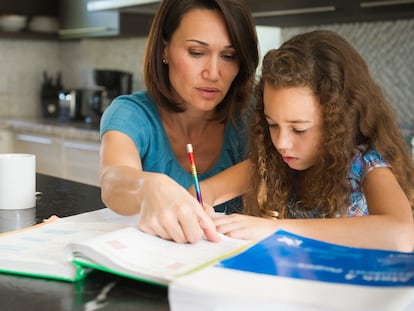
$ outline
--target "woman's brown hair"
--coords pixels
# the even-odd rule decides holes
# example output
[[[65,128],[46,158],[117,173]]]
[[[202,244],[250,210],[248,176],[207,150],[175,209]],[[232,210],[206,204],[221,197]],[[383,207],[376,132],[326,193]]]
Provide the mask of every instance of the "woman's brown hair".
[[[414,201],[414,166],[411,152],[398,127],[393,113],[380,88],[371,76],[367,64],[360,55],[345,39],[331,31],[320,30],[298,35],[285,42],[280,48],[269,51],[264,58],[261,78],[256,88],[257,102],[255,121],[251,128],[251,135],[256,139],[251,139],[250,154],[254,166],[253,177],[254,193],[248,205],[247,213],[260,216],[271,216],[278,214],[280,218],[295,217],[288,208],[299,201],[300,211],[306,212],[317,208],[316,217],[333,217],[339,214],[345,214],[350,201],[351,188],[348,178],[356,146],[363,145],[375,150],[389,163],[393,172],[412,205]],[[284,163],[272,143],[264,113],[263,92],[265,84],[275,88],[286,87],[309,87],[318,98],[321,106],[323,122],[322,143],[319,162],[307,170],[298,172],[291,169]]]
[[[216,117],[218,121],[226,122],[233,120],[235,116],[251,102],[251,95],[255,77],[255,72],[258,62],[257,36],[253,19],[249,10],[242,0],[163,0],[153,21],[150,31],[143,64],[144,80],[149,93],[156,103],[171,111],[178,112],[184,111],[182,105],[172,92],[168,74],[168,67],[162,63],[163,42],[169,42],[180,23],[183,15],[194,9],[201,9],[214,10],[220,13],[224,18],[232,45],[235,49],[240,68],[238,73],[223,101],[216,108]]]

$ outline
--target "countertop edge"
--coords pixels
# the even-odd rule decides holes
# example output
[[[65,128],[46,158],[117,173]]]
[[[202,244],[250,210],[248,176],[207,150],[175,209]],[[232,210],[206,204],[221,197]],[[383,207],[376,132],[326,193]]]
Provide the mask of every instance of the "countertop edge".
[[[100,142],[100,136],[98,126],[93,126],[83,122],[59,122],[56,120],[51,120],[32,118],[34,119],[27,119],[9,118],[7,119],[0,119],[0,129],[9,129],[17,132],[22,131],[40,134],[57,136],[61,138],[78,139],[86,140],[94,142]]]

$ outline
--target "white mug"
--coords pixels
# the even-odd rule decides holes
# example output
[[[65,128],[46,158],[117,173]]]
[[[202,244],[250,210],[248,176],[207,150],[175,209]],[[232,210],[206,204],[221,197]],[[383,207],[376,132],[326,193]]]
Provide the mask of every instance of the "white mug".
[[[15,210],[10,210],[0,209],[0,233],[2,233],[20,229],[34,225],[35,225],[36,221],[36,208],[35,207],[31,208]]]
[[[34,154],[9,153],[7,154],[0,154],[0,209],[13,210],[31,208],[35,207],[36,203],[36,163]]]

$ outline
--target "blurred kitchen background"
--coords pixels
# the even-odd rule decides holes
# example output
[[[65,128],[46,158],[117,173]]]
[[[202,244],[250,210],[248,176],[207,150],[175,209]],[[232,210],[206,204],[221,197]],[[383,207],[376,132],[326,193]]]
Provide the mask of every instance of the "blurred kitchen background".
[[[33,149],[15,149],[22,144],[12,143],[20,120],[30,120],[41,125],[46,118],[50,125],[59,126],[59,117],[51,123],[52,115],[45,117],[42,89],[47,79],[54,85],[68,93],[76,89],[103,90],[103,86],[97,84],[95,71],[100,70],[126,73],[130,79],[130,90],[135,91],[144,88],[141,67],[149,24],[160,1],[140,0],[0,0],[0,119],[16,121],[4,126],[11,134],[11,143],[7,148],[13,151],[29,151]],[[376,1],[350,0],[346,1],[272,0],[246,0],[254,15],[258,28],[261,57],[270,48],[277,47],[285,40],[298,33],[323,28],[336,31],[350,41],[365,58],[374,77],[395,109],[399,124],[409,140],[414,133],[414,0],[392,0]],[[61,172],[51,172],[57,175],[70,176]],[[124,92],[129,89],[124,87],[118,90]],[[97,145],[99,138],[94,135]],[[98,130],[96,125],[91,130]],[[72,135],[70,139],[78,139]]]

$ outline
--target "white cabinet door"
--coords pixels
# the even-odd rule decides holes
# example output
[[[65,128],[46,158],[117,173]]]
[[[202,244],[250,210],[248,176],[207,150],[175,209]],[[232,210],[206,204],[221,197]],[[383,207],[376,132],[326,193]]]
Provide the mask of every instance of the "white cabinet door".
[[[0,129],[0,153],[9,153],[13,152],[13,135],[11,131],[7,129]]]
[[[41,173],[58,177],[62,177],[63,173],[62,160],[62,143],[61,139],[54,136],[33,134],[32,133],[16,132],[14,138],[14,152],[23,153],[35,154],[36,158],[36,171]]]
[[[99,142],[95,142],[80,140],[71,140],[65,139],[63,143],[64,163],[64,178],[93,185],[99,186],[99,156],[100,144]]]

